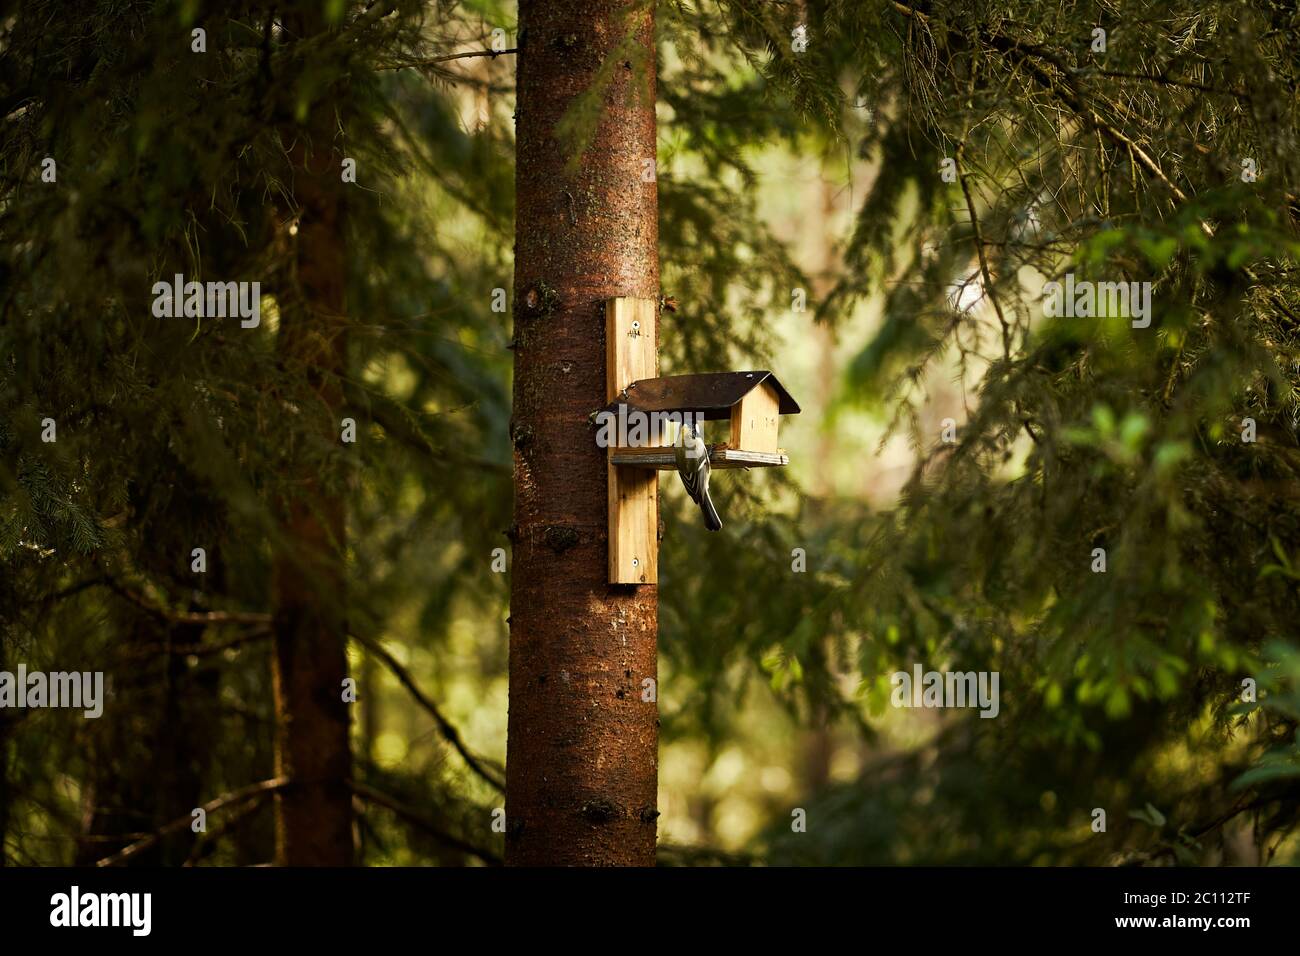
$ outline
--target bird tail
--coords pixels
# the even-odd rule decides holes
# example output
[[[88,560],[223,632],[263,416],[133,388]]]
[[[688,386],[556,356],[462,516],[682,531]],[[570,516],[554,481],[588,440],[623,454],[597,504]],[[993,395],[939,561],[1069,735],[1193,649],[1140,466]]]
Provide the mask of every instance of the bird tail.
[[[706,528],[710,531],[718,531],[722,529],[722,524],[717,512],[711,500],[707,486],[702,488],[699,502],[701,510],[703,514]]]

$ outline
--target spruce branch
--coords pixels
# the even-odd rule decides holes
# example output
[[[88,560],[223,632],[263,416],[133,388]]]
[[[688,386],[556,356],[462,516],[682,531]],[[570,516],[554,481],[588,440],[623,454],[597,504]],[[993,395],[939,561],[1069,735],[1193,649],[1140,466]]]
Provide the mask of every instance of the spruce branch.
[[[439,708],[420,688],[412,675],[379,643],[354,631],[352,637],[389,668],[399,682],[433,718],[441,733],[475,774],[499,791],[504,791],[505,783],[486,767],[483,762],[470,751],[463,741],[457,728],[444,716]]]
[[[193,811],[171,821],[148,836],[131,844],[120,851],[95,863],[95,867],[108,867],[121,865],[173,834],[183,830],[193,822]],[[215,798],[199,808],[208,814],[277,792],[289,786],[291,781],[284,776],[258,782]]]
[[[490,851],[474,845],[448,832],[409,807],[392,797],[365,784],[355,781],[349,781],[350,788],[360,798],[392,811],[400,818],[433,836],[441,842],[455,849],[476,857],[491,866],[500,866],[503,862],[500,857]]]

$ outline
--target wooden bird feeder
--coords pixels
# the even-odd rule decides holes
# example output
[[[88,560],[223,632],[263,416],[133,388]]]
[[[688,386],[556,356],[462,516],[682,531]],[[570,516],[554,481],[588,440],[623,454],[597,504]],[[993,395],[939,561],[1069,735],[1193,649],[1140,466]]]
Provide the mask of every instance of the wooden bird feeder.
[[[709,458],[712,469],[726,469],[785,466],[790,461],[778,442],[780,415],[799,414],[800,407],[769,370],[738,371],[657,377],[656,300],[614,297],[606,304],[607,412],[617,415],[693,414],[697,420],[730,420],[730,441],[709,445]],[[658,510],[658,470],[676,470],[675,447],[662,445],[662,437],[651,428],[645,445],[608,447],[609,583],[657,583]]]

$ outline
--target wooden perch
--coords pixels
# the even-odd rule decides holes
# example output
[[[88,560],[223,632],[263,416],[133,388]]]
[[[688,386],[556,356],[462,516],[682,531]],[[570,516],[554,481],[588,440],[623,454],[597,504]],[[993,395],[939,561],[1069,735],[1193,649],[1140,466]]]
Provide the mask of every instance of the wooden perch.
[[[788,465],[789,459],[782,449],[772,453],[734,449],[725,444],[717,444],[709,447],[710,466],[714,469],[730,469],[762,467],[775,467]],[[615,465],[647,469],[666,470],[676,470],[675,448],[669,447],[620,447],[611,450],[610,460]]]

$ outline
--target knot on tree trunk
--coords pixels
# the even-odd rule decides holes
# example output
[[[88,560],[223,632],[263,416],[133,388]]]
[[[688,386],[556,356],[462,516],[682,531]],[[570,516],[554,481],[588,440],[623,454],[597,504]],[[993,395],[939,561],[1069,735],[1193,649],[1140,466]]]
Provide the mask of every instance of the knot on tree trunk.
[[[561,526],[547,526],[543,532],[543,542],[545,546],[557,554],[562,554],[578,544],[580,539],[579,533],[574,528]]]
[[[559,303],[559,294],[542,279],[528,287],[524,295],[523,302],[526,314],[535,317],[545,316],[553,312]]]
[[[517,422],[512,422],[510,431],[513,444],[518,449],[522,451],[532,444],[535,433],[533,427],[529,424]]]
[[[584,803],[580,811],[583,818],[594,824],[604,824],[610,822],[623,814],[619,805],[606,798],[595,798]]]

